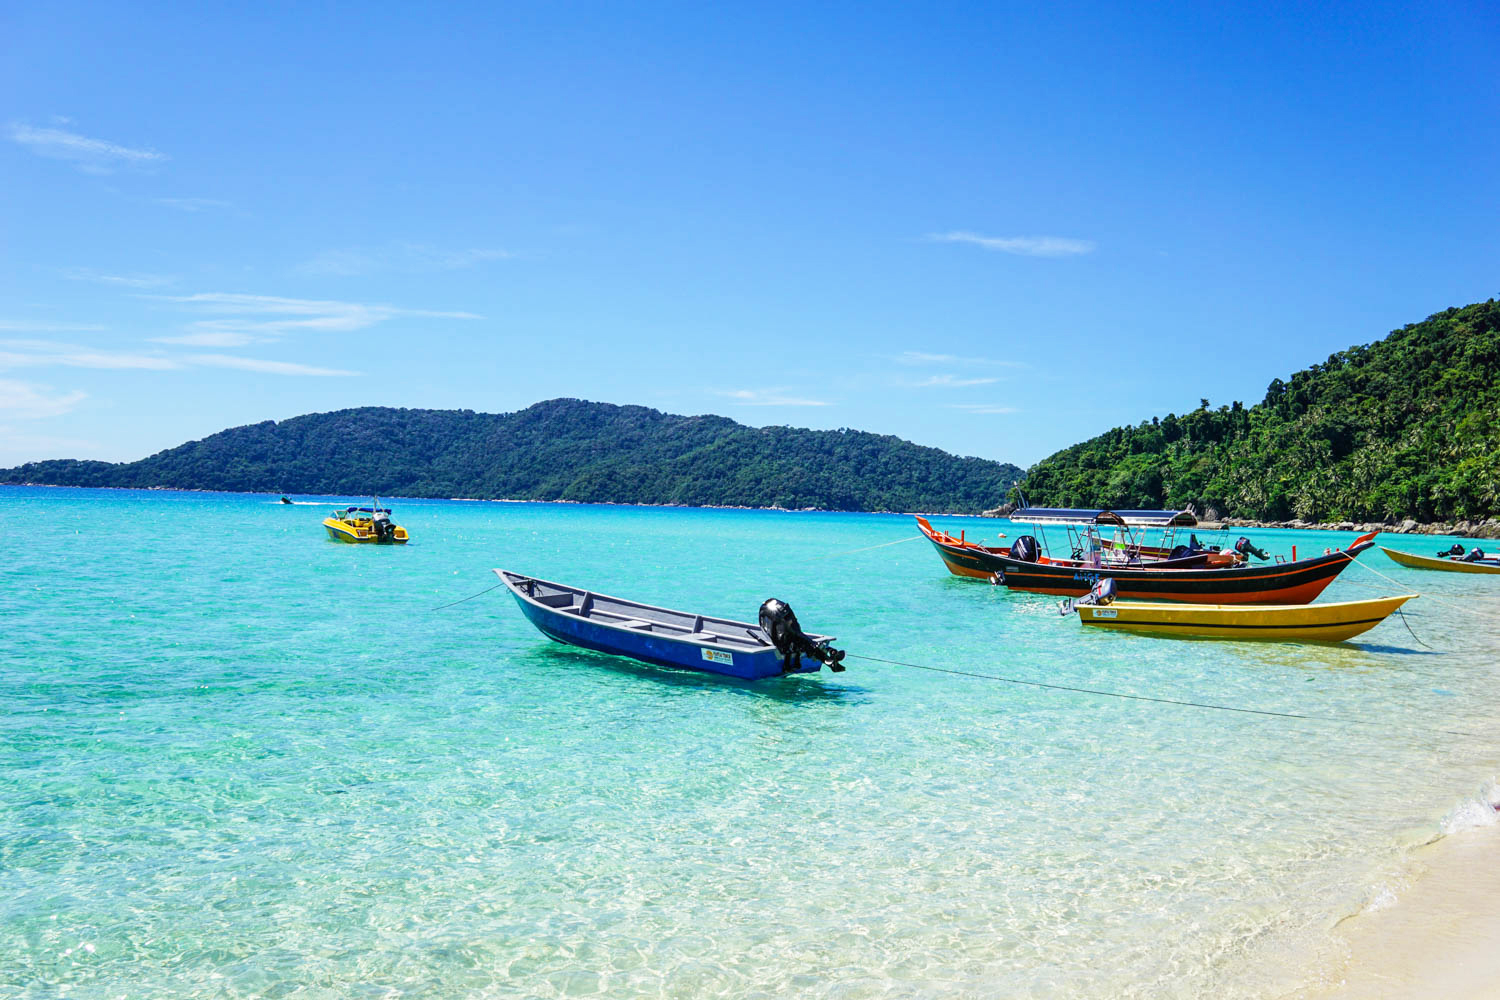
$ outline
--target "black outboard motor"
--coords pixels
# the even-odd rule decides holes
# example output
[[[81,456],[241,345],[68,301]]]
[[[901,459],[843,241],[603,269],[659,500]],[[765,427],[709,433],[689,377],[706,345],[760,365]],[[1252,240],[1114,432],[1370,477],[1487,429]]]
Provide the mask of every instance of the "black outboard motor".
[[[1436,554],[1440,557],[1449,556],[1456,557],[1464,555],[1464,550],[1461,543],[1454,543],[1448,550],[1441,550]]]
[[[1242,535],[1234,545],[1234,551],[1242,555],[1253,555],[1262,560],[1269,560],[1269,555],[1263,550],[1257,547]]]
[[[1028,535],[1021,535],[1014,540],[1009,551],[1010,557],[1018,561],[1031,563],[1037,561],[1039,551],[1037,542],[1034,536]]]
[[[1221,550],[1221,545],[1209,544],[1200,541],[1197,537],[1195,533],[1190,534],[1188,547],[1190,552],[1217,552]]]
[[[804,634],[794,613],[788,604],[775,598],[764,601],[759,611],[758,623],[773,645],[783,656],[783,673],[790,673],[797,668],[801,656],[807,656],[827,665],[834,672],[842,672],[845,668],[842,663],[846,653],[828,646],[826,640],[815,643]]]
[[[389,514],[383,511],[375,511],[372,516],[372,527],[379,542],[386,542],[394,539],[395,526],[391,523]]]
[[[1077,607],[1088,605],[1107,606],[1115,600],[1117,589],[1115,580],[1111,577],[1103,577],[1096,582],[1089,594],[1079,598],[1066,600],[1060,605],[1059,615],[1066,615],[1074,611]]]

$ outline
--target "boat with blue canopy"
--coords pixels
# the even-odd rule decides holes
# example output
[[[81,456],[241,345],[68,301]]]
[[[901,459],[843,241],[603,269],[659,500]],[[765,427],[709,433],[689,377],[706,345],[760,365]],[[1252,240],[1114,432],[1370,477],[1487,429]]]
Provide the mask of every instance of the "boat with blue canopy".
[[[1031,524],[1087,525],[1119,527],[1160,528],[1196,527],[1199,521],[1191,510],[1174,511],[1023,507],[1013,511],[1009,516],[1012,521]]]
[[[1066,558],[1081,566],[1174,569],[1230,567],[1244,562],[1244,551],[1202,541],[1192,532],[1184,544],[1178,544],[1178,530],[1195,528],[1199,522],[1191,510],[1172,511],[1034,507],[1024,506],[1007,515],[1012,522],[1035,526],[1037,535],[1022,535],[1008,546],[986,546],[933,528],[924,516],[915,518],[924,536],[934,545],[950,571],[956,575],[989,580],[1006,567],[1006,560],[1014,557],[1028,562],[1040,559],[1052,561],[1047,528],[1063,528],[1067,534]]]
[[[751,680],[818,671],[826,664],[833,672],[842,672],[844,653],[832,647],[833,637],[804,634],[790,606],[775,598],[762,603],[756,624],[663,608],[609,596],[496,568],[495,572],[532,625],[556,642],[653,664]]]
[[[1360,537],[1341,552],[1328,547],[1322,555],[1298,559],[1293,545],[1290,559],[1270,555],[1243,536],[1231,546],[1203,543],[1192,533],[1184,543],[1178,531],[1198,525],[1192,510],[1165,511],[1041,508],[1025,506],[1009,515],[1012,521],[1037,525],[1037,535],[1021,534],[1004,547],[986,547],[936,529],[924,517],[916,517],[920,529],[953,574],[990,580],[1014,590],[1073,597],[1085,595],[1100,578],[1113,578],[1124,599],[1209,604],[1305,604],[1314,600],[1358,554],[1372,546],[1375,532]],[[1069,539],[1064,554],[1053,555],[1044,530],[1049,526],[1065,526]],[[1251,555],[1264,564],[1250,564]]]

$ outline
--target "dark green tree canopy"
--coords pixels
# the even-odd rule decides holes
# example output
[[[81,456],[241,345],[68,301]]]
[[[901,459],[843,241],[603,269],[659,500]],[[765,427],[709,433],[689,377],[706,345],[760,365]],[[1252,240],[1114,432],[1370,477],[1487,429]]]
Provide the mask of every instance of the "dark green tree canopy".
[[[1376,520],[1411,517],[1422,521],[1480,519],[1500,513],[1500,304],[1493,300],[1448,310],[1396,331],[1376,343],[1350,348],[1268,387],[1264,401],[1248,409],[1238,402],[1212,409],[1205,399],[1197,410],[1113,430],[1050,456],[1029,471],[1024,488],[1031,503],[1062,506],[1113,506],[1149,508],[1213,507],[1226,516],[1271,520]]]
[[[155,487],[257,492],[549,500],[976,513],[999,502],[1021,475],[1018,466],[974,458],[961,458],[894,437],[850,430],[820,431],[782,427],[750,428],[720,416],[677,416],[645,408],[557,398],[511,414],[370,407],[315,414],[230,429],[131,463],[52,460],[0,471],[0,482],[105,487]]]

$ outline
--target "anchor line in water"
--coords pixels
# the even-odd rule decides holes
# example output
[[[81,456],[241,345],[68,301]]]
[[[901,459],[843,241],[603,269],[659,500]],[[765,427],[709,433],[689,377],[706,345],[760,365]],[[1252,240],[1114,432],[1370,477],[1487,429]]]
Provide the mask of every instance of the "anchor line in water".
[[[1435,650],[1436,647],[1431,646],[1420,639],[1412,629],[1401,608],[1395,609],[1398,616],[1400,616],[1407,630],[1415,641],[1426,648]]]
[[[1390,730],[1389,724],[1360,719],[1340,718],[1197,702],[1012,678],[1002,676],[849,653],[846,659],[861,659],[874,662],[1035,688],[1121,699],[1298,720],[1364,726]],[[1478,738],[1483,738],[1482,734],[1442,729],[1430,731],[1451,735]],[[1427,730],[1412,730],[1407,727],[1410,732],[1430,732]]]
[[[470,596],[451,603],[439,606],[430,610],[435,612],[461,604],[490,592],[504,585],[502,582],[488,588]]]
[[[1403,608],[1397,607],[1394,613],[1400,617],[1408,632],[1417,643],[1428,649],[1438,651],[1438,647],[1431,646],[1417,636],[1409,623],[1408,617]],[[1386,589],[1375,585],[1365,584],[1345,580],[1340,582],[1340,586],[1357,588],[1377,591],[1384,595]],[[1414,617],[1424,617],[1419,615]]]

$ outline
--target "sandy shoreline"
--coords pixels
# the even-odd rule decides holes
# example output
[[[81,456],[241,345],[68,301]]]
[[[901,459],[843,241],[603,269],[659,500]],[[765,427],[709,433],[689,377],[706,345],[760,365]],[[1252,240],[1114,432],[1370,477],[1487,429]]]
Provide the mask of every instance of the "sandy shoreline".
[[[1409,882],[1391,901],[1383,901],[1341,921],[1332,931],[1342,958],[1337,964],[1316,970],[1313,984],[1291,995],[1302,1000],[1396,1000],[1400,998],[1442,997],[1446,1000],[1477,1000],[1500,997],[1500,822],[1448,835],[1413,852],[1408,866]]]

